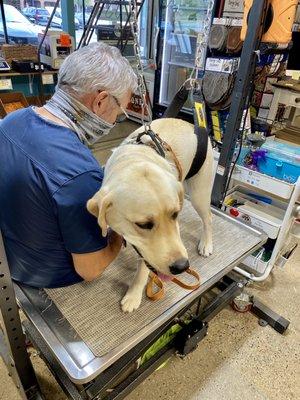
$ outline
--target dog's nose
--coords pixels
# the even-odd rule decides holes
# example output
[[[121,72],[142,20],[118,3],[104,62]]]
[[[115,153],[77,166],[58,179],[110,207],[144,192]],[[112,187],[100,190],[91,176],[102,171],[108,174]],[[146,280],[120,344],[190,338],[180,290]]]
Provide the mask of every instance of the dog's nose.
[[[169,268],[171,273],[174,275],[180,274],[181,273],[185,271],[189,268],[189,260],[185,258],[182,258],[177,260],[172,264],[171,264]]]

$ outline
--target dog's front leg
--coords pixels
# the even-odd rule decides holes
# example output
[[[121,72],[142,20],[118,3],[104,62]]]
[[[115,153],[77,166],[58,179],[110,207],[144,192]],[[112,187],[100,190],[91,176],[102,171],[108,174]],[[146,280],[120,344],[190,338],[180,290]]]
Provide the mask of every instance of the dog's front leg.
[[[121,302],[121,307],[124,312],[131,312],[135,310],[140,306],[144,289],[148,279],[149,271],[143,260],[138,268],[132,283],[128,289],[126,294],[123,298]]]

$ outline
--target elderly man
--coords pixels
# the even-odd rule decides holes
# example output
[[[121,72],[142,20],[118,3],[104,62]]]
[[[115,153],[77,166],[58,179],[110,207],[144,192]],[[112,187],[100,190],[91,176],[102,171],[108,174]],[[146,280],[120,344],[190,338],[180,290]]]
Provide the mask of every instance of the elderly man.
[[[94,280],[113,261],[120,251],[123,239],[111,231],[107,239],[101,236],[101,232],[96,219],[86,211],[86,202],[102,185],[103,171],[87,146],[93,144],[111,130],[119,115],[123,113],[137,84],[136,76],[128,62],[117,49],[101,43],[94,43],[76,51],[65,60],[58,73],[58,82],[55,93],[48,103],[40,108],[29,108],[16,111],[5,118],[0,124],[0,224],[13,280],[36,287],[58,287],[73,284],[83,280]]]

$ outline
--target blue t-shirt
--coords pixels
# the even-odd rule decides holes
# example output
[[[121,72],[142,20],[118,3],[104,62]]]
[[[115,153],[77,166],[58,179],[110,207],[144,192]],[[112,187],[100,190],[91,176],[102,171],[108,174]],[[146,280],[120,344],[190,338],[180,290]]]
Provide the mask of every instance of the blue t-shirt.
[[[79,140],[76,134],[69,129],[41,118],[31,107],[11,113],[0,122],[0,224],[12,277],[16,281],[36,287],[58,287],[73,284],[82,280],[74,269],[71,253],[81,254],[96,251],[106,247],[107,241],[102,236],[96,219],[86,210],[86,202],[100,189],[103,178],[103,171],[89,149]]]

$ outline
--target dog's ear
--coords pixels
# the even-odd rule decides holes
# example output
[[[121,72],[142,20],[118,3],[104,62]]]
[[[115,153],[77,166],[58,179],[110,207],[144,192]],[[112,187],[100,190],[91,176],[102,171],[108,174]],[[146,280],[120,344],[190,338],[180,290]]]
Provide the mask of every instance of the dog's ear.
[[[178,182],[178,194],[179,198],[180,208],[182,208],[184,199],[184,191],[183,184],[180,182]]]
[[[92,198],[88,200],[87,205],[87,207],[88,211],[98,219],[98,223],[101,229],[103,237],[107,236],[108,224],[107,226],[106,215],[108,209],[112,204],[112,196],[107,192],[106,188],[103,188]]]
[[[95,195],[94,197],[88,200],[86,205],[87,209],[91,214],[97,218],[98,218],[99,211],[98,202],[96,199]]]

